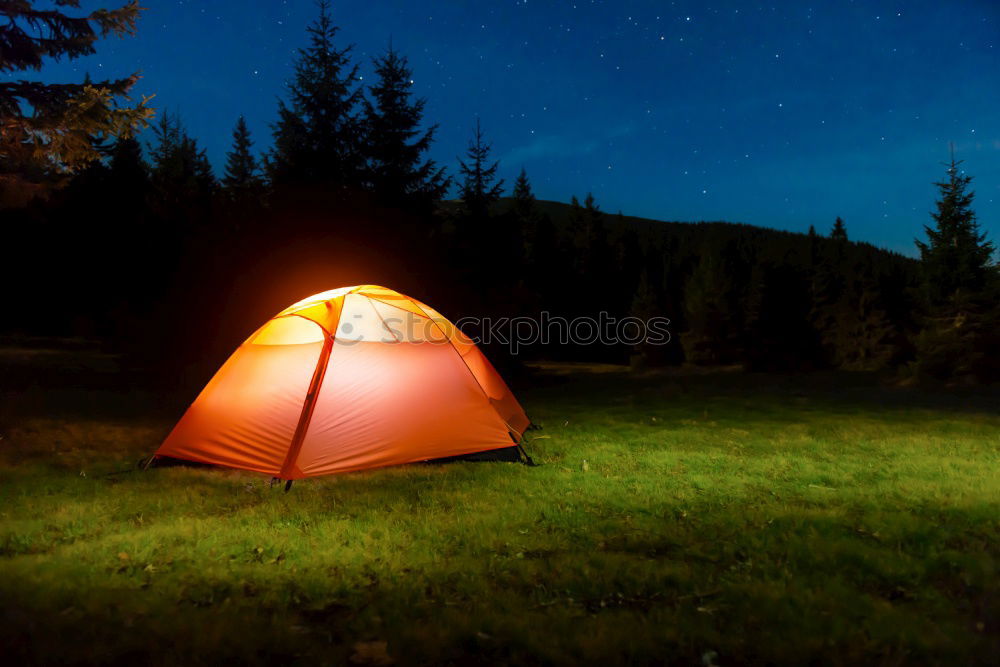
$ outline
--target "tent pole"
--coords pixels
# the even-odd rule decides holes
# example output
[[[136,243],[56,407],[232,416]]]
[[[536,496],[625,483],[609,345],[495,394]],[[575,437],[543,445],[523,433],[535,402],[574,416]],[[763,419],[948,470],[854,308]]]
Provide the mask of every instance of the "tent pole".
[[[278,477],[287,480],[286,491],[290,488],[294,468],[312,416],[317,396],[322,385],[334,342],[334,336],[327,334],[307,392],[296,428],[285,459]]]

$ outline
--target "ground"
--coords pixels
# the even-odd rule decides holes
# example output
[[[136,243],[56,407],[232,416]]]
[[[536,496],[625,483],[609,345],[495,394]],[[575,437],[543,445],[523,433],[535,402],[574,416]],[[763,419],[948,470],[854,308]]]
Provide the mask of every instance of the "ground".
[[[254,664],[465,664],[474,662],[552,664],[988,664],[1000,650],[1000,418],[996,391],[966,389],[955,393],[896,387],[865,375],[770,376],[738,373],[632,373],[613,367],[544,366],[517,380],[516,393],[542,430],[530,432],[527,448],[540,467],[506,463],[420,464],[297,482],[288,494],[259,475],[216,469],[165,468],[138,472],[133,464],[154,449],[192,396],[184,391],[153,389],[119,372],[112,357],[8,349],[0,405],[0,640],[8,660],[35,663],[217,664],[222,656]]]

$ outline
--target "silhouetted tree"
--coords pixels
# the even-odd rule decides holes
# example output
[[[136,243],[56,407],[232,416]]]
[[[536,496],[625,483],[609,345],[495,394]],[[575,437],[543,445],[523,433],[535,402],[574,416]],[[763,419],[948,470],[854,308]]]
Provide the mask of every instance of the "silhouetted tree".
[[[925,226],[927,241],[916,241],[921,254],[923,291],[926,313],[925,325],[917,339],[917,370],[920,374],[941,378],[977,378],[991,380],[1000,377],[1000,365],[995,350],[1000,341],[1000,307],[998,303],[998,268],[993,259],[994,246],[980,229],[972,205],[974,193],[968,190],[972,177],[959,172],[960,162],[952,157],[947,169],[947,180],[937,183],[940,195],[933,214],[934,226]]]
[[[110,34],[122,36],[135,34],[140,7],[136,0],[114,10],[98,9],[85,16],[73,17],[62,11],[62,7],[78,7],[76,0],[60,0],[52,7],[35,7],[31,0],[0,2],[0,12],[7,21],[0,31],[0,70],[11,80],[0,82],[0,119],[3,129],[0,139],[0,205],[22,205],[59,176],[74,172],[101,158],[100,144],[112,137],[129,136],[154,113],[146,106],[148,98],[131,107],[118,103],[138,80],[138,73],[122,79],[74,84],[49,83],[13,79],[9,76],[15,72],[41,69],[45,59],[77,58],[95,53],[95,41]]]
[[[131,209],[137,213],[144,206],[149,186],[149,167],[143,156],[142,147],[138,140],[133,137],[121,137],[115,141],[110,151],[109,170],[109,180],[116,197],[127,202],[124,208]]]
[[[233,139],[232,149],[227,153],[227,160],[222,184],[232,198],[241,199],[249,195],[258,195],[263,186],[263,182],[257,161],[251,151],[253,143],[245,118],[241,114],[232,133]]]
[[[274,126],[274,145],[267,162],[267,170],[273,185],[320,185],[335,189],[358,187],[363,184],[364,164],[362,149],[362,128],[356,112],[362,91],[357,85],[357,66],[352,65],[348,57],[352,46],[336,49],[334,42],[339,29],[331,22],[329,0],[318,0],[319,16],[307,29],[310,40],[309,46],[298,50],[294,75],[288,87],[288,102],[279,101],[279,120]]]
[[[153,141],[149,149],[152,160],[152,178],[154,210],[168,227],[183,235],[186,230],[205,223],[208,215],[212,197],[218,185],[204,150],[199,148],[195,139],[187,134],[177,116],[164,112],[154,128]]]
[[[939,307],[946,304],[958,291],[969,295],[980,293],[995,275],[996,268],[993,262],[994,245],[980,228],[972,206],[974,192],[967,190],[973,178],[959,171],[960,162],[952,158],[947,169],[947,180],[935,183],[941,195],[936,203],[936,211],[931,214],[934,221],[934,226],[924,225],[927,241],[915,240],[921,256],[925,295],[929,307]]]
[[[463,178],[461,185],[461,196],[464,214],[473,222],[483,222],[487,220],[491,206],[498,200],[502,193],[503,179],[497,180],[496,175],[500,161],[489,162],[491,145],[485,141],[478,117],[475,132],[466,152],[467,162],[459,159],[460,171]]]
[[[848,238],[844,221],[838,216],[836,219],[830,234],[830,238],[834,240],[846,242]]]
[[[364,116],[368,177],[370,186],[378,200],[392,206],[408,205],[428,213],[433,204],[442,199],[450,184],[442,168],[438,168],[433,160],[424,158],[432,143],[437,125],[421,131],[420,126],[426,99],[411,99],[411,72],[406,58],[398,54],[390,45],[386,54],[373,60],[378,83],[368,88],[374,101],[364,100]]]

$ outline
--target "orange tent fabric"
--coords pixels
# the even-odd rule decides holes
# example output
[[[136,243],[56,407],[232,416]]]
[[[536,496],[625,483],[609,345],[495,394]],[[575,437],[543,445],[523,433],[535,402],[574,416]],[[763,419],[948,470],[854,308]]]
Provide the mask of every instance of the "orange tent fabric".
[[[322,292],[284,309],[248,338],[232,355],[194,401],[155,455],[258,471],[287,480],[473,453],[510,446],[519,441],[530,422],[510,390],[476,345],[448,320],[421,302],[384,287],[363,285]]]

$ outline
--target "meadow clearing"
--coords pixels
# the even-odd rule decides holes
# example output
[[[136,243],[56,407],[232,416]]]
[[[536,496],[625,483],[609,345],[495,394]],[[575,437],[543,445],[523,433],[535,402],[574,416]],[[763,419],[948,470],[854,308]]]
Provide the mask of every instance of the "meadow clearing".
[[[251,664],[466,664],[475,662],[533,664],[989,664],[1000,651],[1000,400],[995,390],[934,391],[895,387],[865,375],[774,376],[738,373],[631,373],[616,367],[553,365],[538,367],[515,383],[514,390],[541,430],[530,432],[527,448],[539,467],[508,463],[421,464],[301,481],[287,494],[260,475],[227,470],[176,467],[138,471],[134,464],[157,446],[192,396],[169,396],[121,377],[108,359],[49,376],[20,367],[8,366],[0,418],[0,640],[6,659],[23,663],[217,664],[222,657]]]

